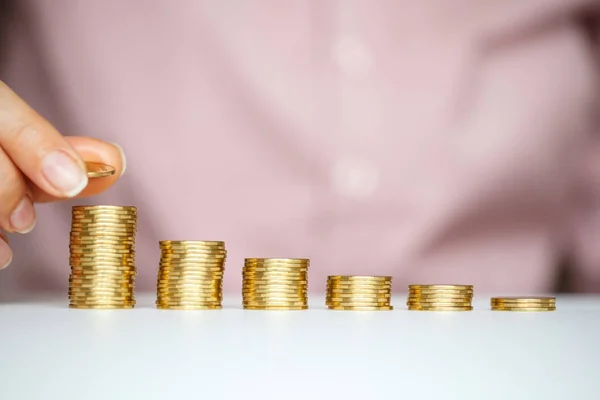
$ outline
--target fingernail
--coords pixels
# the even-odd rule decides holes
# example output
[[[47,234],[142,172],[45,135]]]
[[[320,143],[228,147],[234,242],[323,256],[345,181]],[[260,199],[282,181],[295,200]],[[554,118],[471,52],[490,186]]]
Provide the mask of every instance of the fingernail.
[[[12,251],[9,246],[4,240],[0,240],[0,269],[3,269],[10,265],[10,264],[12,260]]]
[[[12,213],[10,217],[10,223],[14,231],[23,234],[29,233],[33,229],[35,225],[35,212],[33,204],[30,197],[26,194],[21,201]]]
[[[123,148],[119,145],[113,142],[114,143],[110,143],[114,146],[119,150],[122,162],[122,168],[121,172],[120,177],[125,173],[126,169],[126,157]]]
[[[79,194],[87,186],[88,182],[86,171],[70,156],[61,150],[47,154],[42,161],[42,173],[52,186],[56,189],[63,195],[67,197],[73,197]]]

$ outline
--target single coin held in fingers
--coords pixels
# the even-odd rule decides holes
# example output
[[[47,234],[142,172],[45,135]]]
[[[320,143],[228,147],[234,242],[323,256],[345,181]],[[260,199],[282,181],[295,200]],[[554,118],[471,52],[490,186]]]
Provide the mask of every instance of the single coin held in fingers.
[[[87,173],[88,178],[98,178],[107,177],[115,174],[116,170],[115,167],[108,165],[100,163],[95,162],[91,162],[85,161]]]

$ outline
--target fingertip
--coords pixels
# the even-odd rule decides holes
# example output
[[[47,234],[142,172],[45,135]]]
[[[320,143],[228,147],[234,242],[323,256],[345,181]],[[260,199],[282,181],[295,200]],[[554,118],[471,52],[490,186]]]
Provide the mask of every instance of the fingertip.
[[[127,165],[125,153],[122,147],[116,143],[112,142],[111,144],[115,147],[116,147],[120,155],[121,159],[121,171],[119,175],[119,178],[123,176],[126,170]]]

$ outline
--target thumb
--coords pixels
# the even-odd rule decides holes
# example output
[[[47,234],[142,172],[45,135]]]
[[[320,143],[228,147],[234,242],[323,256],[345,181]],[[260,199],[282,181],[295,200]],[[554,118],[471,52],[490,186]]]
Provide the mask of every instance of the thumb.
[[[93,138],[88,137],[66,136],[64,138],[74,149],[84,161],[89,161],[101,163],[109,165],[115,168],[115,174],[107,177],[99,178],[90,178],[87,187],[75,198],[83,198],[93,196],[102,193],[110,187],[125,173],[126,161],[124,153],[120,146]],[[50,202],[60,200],[35,186],[31,188],[35,202]]]

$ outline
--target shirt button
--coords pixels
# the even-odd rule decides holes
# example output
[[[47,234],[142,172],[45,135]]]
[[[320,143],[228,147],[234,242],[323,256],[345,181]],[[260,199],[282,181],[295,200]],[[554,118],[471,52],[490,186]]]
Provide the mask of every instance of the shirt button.
[[[332,52],[332,57],[337,66],[346,74],[351,77],[359,77],[367,74],[373,69],[373,61],[366,46],[360,41],[350,37],[345,37],[340,39],[333,45]]]
[[[379,173],[377,169],[372,166],[365,163],[341,161],[334,165],[332,172],[332,182],[335,192],[343,196],[357,199],[366,198],[372,195],[378,187]]]

